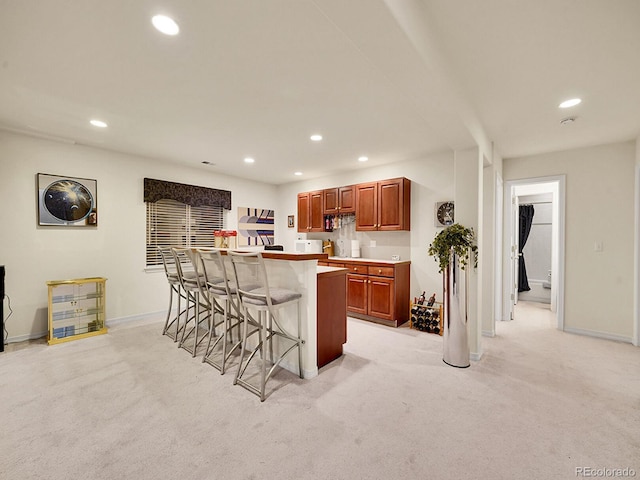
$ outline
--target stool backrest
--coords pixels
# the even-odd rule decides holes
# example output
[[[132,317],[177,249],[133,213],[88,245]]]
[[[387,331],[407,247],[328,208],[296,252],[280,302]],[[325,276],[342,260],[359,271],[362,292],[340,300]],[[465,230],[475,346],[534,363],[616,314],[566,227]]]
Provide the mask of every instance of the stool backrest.
[[[178,273],[174,257],[172,251],[170,247],[157,247],[159,253],[162,260],[165,272],[167,278],[170,283],[175,283],[179,282]]]
[[[237,292],[241,301],[250,303],[254,305],[260,305],[260,304],[272,306],[264,260],[260,252],[252,252],[242,253],[229,251],[228,254],[231,260],[233,266],[236,283]]]
[[[177,271],[180,283],[185,290],[193,291],[198,288],[197,274],[192,259],[192,249],[180,247],[172,247],[171,249],[174,259],[175,266]]]

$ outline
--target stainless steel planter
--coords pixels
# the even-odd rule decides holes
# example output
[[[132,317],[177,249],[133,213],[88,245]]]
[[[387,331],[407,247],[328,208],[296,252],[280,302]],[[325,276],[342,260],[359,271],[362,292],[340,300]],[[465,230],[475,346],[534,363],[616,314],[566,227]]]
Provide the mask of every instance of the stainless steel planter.
[[[449,266],[443,273],[444,306],[443,361],[449,365],[461,368],[470,367],[470,353],[468,341],[467,301],[468,277],[465,271],[460,268],[458,256],[451,250]]]

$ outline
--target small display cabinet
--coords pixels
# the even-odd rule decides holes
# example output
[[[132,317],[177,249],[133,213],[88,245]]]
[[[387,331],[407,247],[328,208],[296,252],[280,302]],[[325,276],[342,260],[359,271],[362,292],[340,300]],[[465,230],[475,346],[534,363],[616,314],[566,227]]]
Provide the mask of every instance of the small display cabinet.
[[[107,333],[105,322],[105,295],[106,279],[100,277],[69,280],[55,281],[48,281],[48,341],[49,345]]]
[[[411,308],[411,319],[410,328],[440,335],[443,335],[443,307],[441,303],[437,302],[430,306],[423,304],[412,303]]]

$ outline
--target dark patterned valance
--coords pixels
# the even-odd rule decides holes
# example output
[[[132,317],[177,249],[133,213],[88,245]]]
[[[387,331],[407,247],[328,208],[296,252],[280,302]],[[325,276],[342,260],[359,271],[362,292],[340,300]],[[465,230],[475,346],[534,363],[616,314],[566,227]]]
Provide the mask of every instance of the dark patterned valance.
[[[197,207],[205,205],[218,206],[222,206],[224,209],[231,210],[231,192],[227,191],[166,181],[144,178],[144,201],[152,203],[162,199],[172,199],[182,203]]]

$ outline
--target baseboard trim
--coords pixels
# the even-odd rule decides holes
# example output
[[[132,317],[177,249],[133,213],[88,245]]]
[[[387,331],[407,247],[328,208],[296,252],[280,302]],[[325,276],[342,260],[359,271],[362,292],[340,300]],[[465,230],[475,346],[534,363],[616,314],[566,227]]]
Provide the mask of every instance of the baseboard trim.
[[[564,331],[568,333],[592,337],[621,342],[626,343],[632,343],[632,339],[631,337],[607,333],[590,330],[571,327],[565,327]]]
[[[16,343],[42,338],[47,336],[49,332],[45,331],[44,332],[40,332],[8,337],[5,339],[7,344]]]
[[[160,311],[141,314],[114,318],[106,320],[106,327],[112,327],[129,324],[149,322],[156,322],[160,320],[165,318],[167,313],[165,309],[165,311]]]
[[[478,361],[482,358],[483,354],[482,352],[477,353],[471,352],[470,355],[470,360],[474,361]]]

